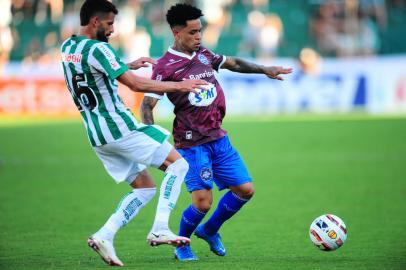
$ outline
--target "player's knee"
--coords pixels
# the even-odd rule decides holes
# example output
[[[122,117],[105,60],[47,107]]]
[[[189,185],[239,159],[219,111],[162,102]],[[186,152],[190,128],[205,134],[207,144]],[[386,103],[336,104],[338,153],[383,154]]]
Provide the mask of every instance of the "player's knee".
[[[254,195],[255,192],[254,189],[253,185],[250,183],[246,184],[245,184],[239,187],[238,189],[232,191],[234,192],[240,197],[246,199],[251,199]]]
[[[189,165],[187,161],[183,158],[179,158],[181,159],[178,159],[166,168],[166,173],[183,174],[186,174],[189,169]]]
[[[200,211],[206,213],[210,210],[211,206],[211,203],[210,202],[206,200],[204,200],[196,202],[194,206]]]
[[[197,195],[199,196],[194,195],[192,199],[193,201],[193,205],[200,211],[205,213],[209,211],[211,207],[212,203],[212,200],[210,196],[204,196],[201,194]]]
[[[205,213],[209,211],[211,207],[213,200],[211,190],[196,190],[192,192],[192,204],[200,211]]]
[[[254,195],[255,191],[253,187],[252,187],[247,190],[246,191],[243,195],[242,197],[246,199],[251,199]]]
[[[187,161],[183,158],[178,159],[176,162],[179,162],[179,170],[181,170],[185,173],[187,173],[189,169],[189,165]]]

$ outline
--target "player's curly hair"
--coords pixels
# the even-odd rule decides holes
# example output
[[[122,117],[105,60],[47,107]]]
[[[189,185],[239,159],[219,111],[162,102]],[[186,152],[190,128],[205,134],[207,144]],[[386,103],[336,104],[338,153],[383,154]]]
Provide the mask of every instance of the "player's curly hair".
[[[201,10],[193,6],[186,4],[178,3],[178,4],[171,6],[166,15],[166,17],[167,21],[171,28],[175,27],[176,26],[186,26],[188,20],[194,20],[199,18],[203,16],[203,14]]]
[[[117,15],[118,11],[114,4],[106,0],[86,0],[83,4],[80,10],[80,22],[81,26],[85,26],[89,24],[91,17],[97,15],[97,13],[107,13],[112,12]]]

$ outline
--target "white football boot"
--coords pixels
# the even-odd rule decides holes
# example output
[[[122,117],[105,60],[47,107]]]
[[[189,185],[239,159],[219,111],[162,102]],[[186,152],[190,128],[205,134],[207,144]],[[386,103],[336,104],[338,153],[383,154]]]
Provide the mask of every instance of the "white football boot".
[[[112,242],[107,240],[98,238],[94,236],[91,236],[87,241],[89,247],[91,248],[98,253],[105,262],[111,266],[122,266],[124,265],[121,261],[116,255]]]
[[[173,233],[168,229],[164,230],[162,230],[155,232],[150,232],[147,237],[147,243],[152,246],[156,246],[164,244],[170,245],[178,247],[188,245],[190,244],[190,240],[189,238],[176,235]]]

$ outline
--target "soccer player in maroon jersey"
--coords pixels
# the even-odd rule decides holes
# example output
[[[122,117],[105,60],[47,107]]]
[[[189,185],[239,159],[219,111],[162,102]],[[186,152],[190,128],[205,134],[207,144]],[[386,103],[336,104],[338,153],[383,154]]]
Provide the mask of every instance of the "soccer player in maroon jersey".
[[[219,230],[223,223],[230,218],[237,212],[252,198],[254,191],[252,180],[244,163],[237,151],[231,144],[226,131],[221,128],[222,121],[226,112],[225,97],[221,86],[213,74],[220,69],[227,69],[235,72],[248,73],[261,73],[272,79],[284,80],[280,75],[292,73],[292,69],[275,66],[265,66],[252,63],[238,58],[215,54],[202,46],[202,24],[200,18],[203,14],[200,9],[186,4],[176,4],[169,9],[166,16],[175,40],[173,45],[158,61],[153,71],[152,79],[159,81],[181,81],[187,79],[203,79],[209,83],[206,89],[197,93],[167,93],[167,97],[174,105],[174,112],[176,116],[173,125],[173,133],[176,148],[188,162],[190,166],[184,182],[192,197],[192,204],[184,210],[180,224],[179,235],[189,238],[194,231],[198,238],[204,239],[209,245],[212,252],[220,256],[225,256],[226,252],[219,234]],[[152,111],[157,103],[163,96],[155,94],[146,94],[142,103],[142,115],[144,124],[154,124]],[[213,181],[221,191],[226,188],[230,190],[221,198],[215,211],[205,224],[198,225],[211,208]],[[176,248],[175,253],[176,258],[182,261],[197,260],[189,245]]]

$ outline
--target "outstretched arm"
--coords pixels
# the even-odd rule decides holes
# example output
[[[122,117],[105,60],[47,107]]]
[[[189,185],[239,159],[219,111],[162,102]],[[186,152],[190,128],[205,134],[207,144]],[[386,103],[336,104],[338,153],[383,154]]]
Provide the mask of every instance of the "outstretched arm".
[[[157,61],[151,58],[147,57],[141,57],[136,60],[127,64],[128,68],[132,70],[136,70],[142,67],[147,67],[150,65],[148,64],[156,65]]]
[[[166,82],[161,81],[157,81],[142,77],[134,75],[132,72],[127,70],[127,71],[118,77],[117,80],[128,87],[133,91],[140,92],[145,92],[156,93],[161,94],[165,92],[174,92],[178,91],[183,92],[192,92],[197,93],[196,88],[200,89],[204,89],[204,85],[207,85],[207,82],[203,80],[186,80],[179,82],[166,81]]]
[[[201,87],[208,82],[201,80],[187,80],[180,82],[163,82],[152,80],[134,75],[132,72],[127,71],[123,74],[117,78],[120,83],[122,83],[134,91],[141,92],[159,93],[180,91],[181,92],[197,92],[195,88],[205,89]],[[142,67],[147,67],[151,64],[154,65],[157,63],[154,59],[147,57],[142,57],[127,64],[128,68],[131,70],[136,70]]]
[[[158,101],[158,99],[152,97],[146,96],[144,96],[141,106],[141,112],[142,122],[145,124],[150,125],[154,124],[153,111],[154,107],[155,107]]]
[[[220,67],[223,69],[227,69],[231,71],[242,73],[251,73],[264,74],[270,78],[280,80],[284,79],[278,75],[284,74],[288,74],[292,72],[292,68],[286,68],[279,66],[269,66],[259,65],[239,58],[231,57],[227,57],[225,63]]]

